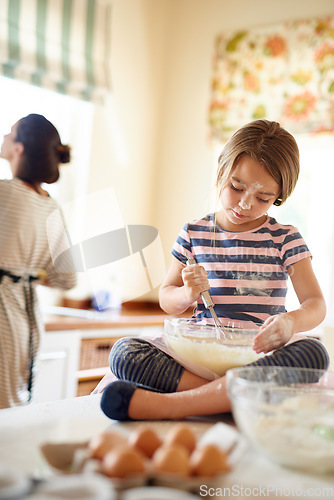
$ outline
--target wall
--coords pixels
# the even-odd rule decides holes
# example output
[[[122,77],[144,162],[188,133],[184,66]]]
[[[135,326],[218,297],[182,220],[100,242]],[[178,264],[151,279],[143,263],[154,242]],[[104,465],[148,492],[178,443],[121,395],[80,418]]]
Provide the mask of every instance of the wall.
[[[213,207],[214,191],[213,186],[215,157],[208,142],[207,113],[209,99],[211,60],[215,35],[224,30],[234,30],[306,17],[334,14],[333,0],[270,0],[241,0],[234,2],[223,0],[113,0],[112,53],[112,69],[113,95],[121,132],[123,136],[127,158],[120,161],[116,156],[110,133],[107,110],[100,110],[96,117],[93,150],[90,189],[95,190],[107,185],[114,187],[127,223],[153,224],[158,228],[162,240],[167,266],[170,261],[170,249],[182,225],[187,221],[204,215]],[[156,290],[145,297],[156,301]]]
[[[156,2],[149,0],[112,0],[112,58],[111,62],[112,100],[104,107],[100,107],[96,110],[92,145],[91,168],[89,183],[89,192],[95,192],[105,188],[113,188],[120,210],[124,224],[139,224],[154,225],[154,210],[152,210],[152,195],[155,179],[154,173],[157,143],[160,132],[158,126],[158,114],[162,99],[167,29],[168,0],[160,0]],[[139,282],[142,269],[136,268],[131,277],[132,282]],[[152,300],[150,292],[144,300]],[[153,292],[153,301],[157,292]],[[111,220],[114,214],[110,214]],[[124,271],[120,270],[119,275]]]
[[[158,136],[157,115],[161,100],[162,82],[164,59],[165,28],[167,28],[165,13],[169,0],[160,0],[156,2],[149,0],[112,0],[112,58],[111,62],[112,70],[111,78],[113,90],[112,101],[103,108],[98,108],[95,117],[93,140],[93,150],[91,162],[90,191],[95,191],[107,187],[114,187],[126,224],[141,223],[152,224],[151,195],[153,188],[153,179],[152,170],[154,166],[155,150]]]

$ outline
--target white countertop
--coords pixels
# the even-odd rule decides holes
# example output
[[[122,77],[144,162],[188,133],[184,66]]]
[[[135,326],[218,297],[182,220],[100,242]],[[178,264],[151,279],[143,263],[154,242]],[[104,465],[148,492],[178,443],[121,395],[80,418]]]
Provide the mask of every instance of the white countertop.
[[[84,441],[112,426],[119,426],[129,430],[133,429],[139,422],[122,423],[109,420],[102,412],[100,408],[100,395],[91,395],[65,400],[36,404],[25,407],[0,410],[0,461],[18,468],[28,475],[42,478],[50,476],[50,471],[39,453],[39,444],[47,441],[66,442]],[[220,491],[207,490],[204,484],[201,497],[213,498],[217,497],[234,498],[293,498],[297,497],[310,498],[334,498],[334,477],[318,475],[308,475],[295,471],[279,467],[249,447],[237,462],[235,468],[225,476]],[[188,420],[197,433],[204,432],[217,423],[217,419],[209,419],[204,420],[196,419]],[[158,432],[164,433],[174,422],[151,422]]]

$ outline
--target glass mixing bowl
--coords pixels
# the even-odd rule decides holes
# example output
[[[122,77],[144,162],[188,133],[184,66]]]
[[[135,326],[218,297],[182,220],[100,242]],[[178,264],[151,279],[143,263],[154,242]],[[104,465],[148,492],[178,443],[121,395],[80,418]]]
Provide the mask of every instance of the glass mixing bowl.
[[[234,419],[239,429],[254,447],[275,462],[285,466],[313,472],[334,473],[334,373],[326,371],[296,368],[272,367],[252,367],[233,368],[226,373],[228,394],[231,400]]]
[[[186,362],[194,363],[210,370],[220,376],[224,375],[227,370],[234,367],[243,366],[256,360],[264,354],[257,354],[252,348],[253,341],[260,329],[252,322],[227,322],[224,326],[224,330],[231,334],[232,339],[226,339],[219,337],[219,330],[213,325],[209,325],[204,320],[181,318],[165,319],[164,330],[164,335],[167,346],[183,360]]]

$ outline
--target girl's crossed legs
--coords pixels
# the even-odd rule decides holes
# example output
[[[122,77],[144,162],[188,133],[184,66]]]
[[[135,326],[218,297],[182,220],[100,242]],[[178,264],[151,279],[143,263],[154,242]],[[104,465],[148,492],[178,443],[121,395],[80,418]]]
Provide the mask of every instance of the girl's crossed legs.
[[[124,338],[115,343],[109,357],[111,370],[120,380],[113,382],[106,387],[101,400],[101,408],[108,417],[118,420],[139,420],[182,419],[188,416],[222,413],[231,411],[231,407],[227,392],[225,376],[210,382],[189,372],[172,358],[143,339]],[[256,366],[280,366],[320,369],[327,369],[329,365],[329,356],[322,343],[314,339],[303,339],[287,345],[260,359],[250,364]]]

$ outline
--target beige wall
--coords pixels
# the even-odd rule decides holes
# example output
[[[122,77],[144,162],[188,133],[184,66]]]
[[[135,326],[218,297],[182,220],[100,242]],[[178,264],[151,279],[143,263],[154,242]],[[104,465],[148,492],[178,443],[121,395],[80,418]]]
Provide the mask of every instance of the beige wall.
[[[168,0],[114,0],[112,12],[112,41],[111,46],[112,58],[111,62],[112,70],[111,78],[113,91],[112,101],[112,110],[109,102],[104,108],[97,109],[94,127],[90,182],[90,192],[109,186],[114,187],[126,224],[138,223],[145,224],[152,223],[152,205],[151,201],[154,180],[152,174],[156,152],[156,147],[160,132],[158,128],[158,112],[161,101],[161,92],[163,87],[165,30],[167,26],[165,13],[168,5]],[[111,114],[113,112],[117,130],[113,130]],[[116,138],[116,131],[120,137]]]
[[[334,14],[333,0],[241,0],[234,2],[223,0],[113,0],[112,29],[112,68],[113,96],[119,128],[126,151],[126,159],[118,160],[113,140],[108,109],[101,109],[96,113],[91,164],[90,192],[109,186],[114,187],[126,224],[152,224],[158,228],[164,249],[167,267],[170,261],[170,249],[179,230],[186,221],[205,215],[212,208],[208,200],[213,197],[213,173],[214,155],[208,144],[207,112],[209,99],[211,60],[215,35],[221,31],[247,28],[297,18]],[[157,299],[157,289],[145,297],[152,300]]]

